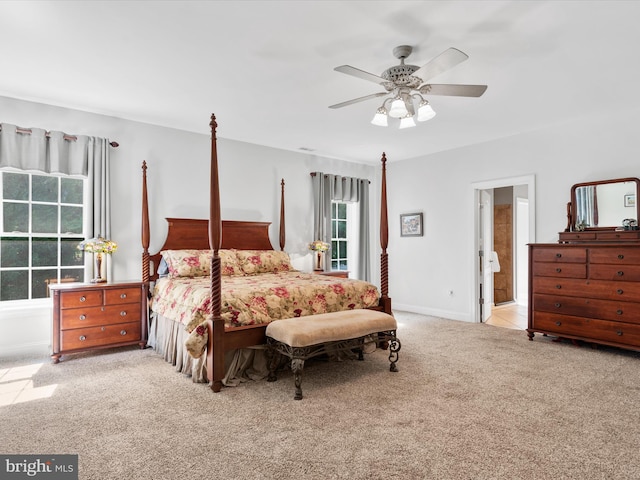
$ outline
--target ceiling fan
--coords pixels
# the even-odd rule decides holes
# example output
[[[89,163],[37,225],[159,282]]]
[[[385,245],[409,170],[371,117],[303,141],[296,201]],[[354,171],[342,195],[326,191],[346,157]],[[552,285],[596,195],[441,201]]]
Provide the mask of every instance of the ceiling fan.
[[[467,54],[453,47],[446,50],[421,67],[405,64],[405,59],[412,53],[412,46],[402,45],[393,49],[394,56],[400,60],[400,64],[387,69],[379,76],[348,65],[343,65],[335,68],[334,70],[379,84],[387,91],[372,94],[336,104],[328,108],[336,109],[386,95],[390,95],[378,109],[371,123],[381,126],[388,126],[388,117],[400,118],[400,129],[415,126],[414,116],[420,121],[425,121],[435,117],[435,112],[423,95],[438,95],[472,97],[479,97],[487,90],[487,85],[432,84],[427,82],[432,78],[450,69],[469,58]],[[418,105],[417,116],[414,101]]]

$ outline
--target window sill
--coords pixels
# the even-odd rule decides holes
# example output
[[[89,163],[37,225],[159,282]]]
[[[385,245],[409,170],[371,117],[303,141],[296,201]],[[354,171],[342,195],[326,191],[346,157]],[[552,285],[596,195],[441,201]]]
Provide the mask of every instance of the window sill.
[[[52,298],[42,298],[40,299],[24,300],[20,300],[6,301],[0,302],[0,311],[4,312],[19,311],[34,309],[48,308],[52,307]]]

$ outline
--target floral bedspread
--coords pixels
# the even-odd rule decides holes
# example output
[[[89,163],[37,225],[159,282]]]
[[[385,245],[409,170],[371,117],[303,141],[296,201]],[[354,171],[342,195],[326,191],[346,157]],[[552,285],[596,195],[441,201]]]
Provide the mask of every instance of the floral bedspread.
[[[227,327],[231,327],[267,323],[273,320],[375,306],[378,304],[379,291],[373,284],[363,281],[292,271],[245,276],[222,276],[222,300],[221,315]],[[159,279],[155,286],[151,306],[151,310],[183,324],[189,332],[203,321],[211,313],[210,296],[210,277],[199,277],[193,278],[179,277]]]

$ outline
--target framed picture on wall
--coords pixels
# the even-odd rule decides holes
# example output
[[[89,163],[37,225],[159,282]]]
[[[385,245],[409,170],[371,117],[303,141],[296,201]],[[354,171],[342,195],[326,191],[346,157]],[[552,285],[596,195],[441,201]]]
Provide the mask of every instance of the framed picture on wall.
[[[423,213],[409,213],[400,215],[401,227],[401,236],[423,236]]]
[[[635,207],[636,205],[636,195],[634,194],[626,194],[628,195],[624,195],[624,206],[627,207]]]

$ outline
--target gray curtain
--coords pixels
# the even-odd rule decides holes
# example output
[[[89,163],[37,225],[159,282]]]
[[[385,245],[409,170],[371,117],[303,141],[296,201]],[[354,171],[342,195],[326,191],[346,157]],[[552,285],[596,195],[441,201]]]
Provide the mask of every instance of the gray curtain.
[[[585,186],[576,189],[575,193],[577,206],[576,204],[577,219],[574,219],[575,223],[579,223],[586,227],[598,227],[597,204],[597,200],[595,186]]]
[[[320,240],[331,244],[331,201],[350,202],[358,202],[359,206],[358,259],[358,269],[355,273],[357,278],[369,281],[370,277],[369,214],[369,180],[314,172],[312,179],[312,186],[314,201],[314,240]],[[329,263],[331,259],[325,258],[325,263]]]
[[[3,123],[0,126],[0,167],[14,168],[25,171],[35,171],[87,177],[88,198],[92,201],[88,211],[89,222],[85,229],[88,238],[100,236],[111,240],[110,181],[110,160],[109,139],[77,135],[73,141],[63,132],[48,132],[44,130],[33,128],[26,129]],[[111,262],[107,261],[108,278],[113,278],[111,270]]]

